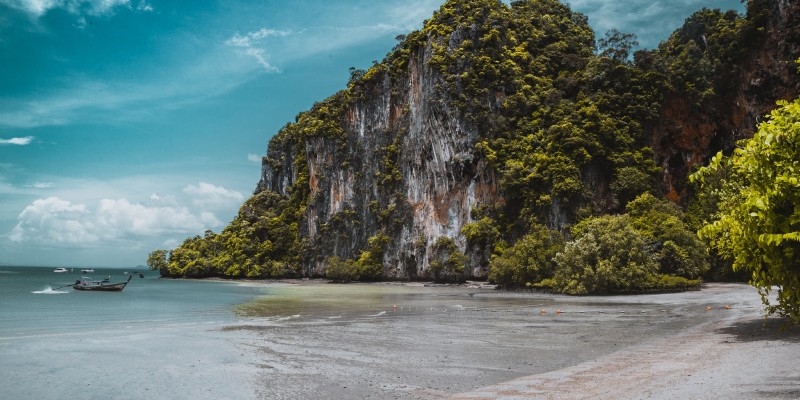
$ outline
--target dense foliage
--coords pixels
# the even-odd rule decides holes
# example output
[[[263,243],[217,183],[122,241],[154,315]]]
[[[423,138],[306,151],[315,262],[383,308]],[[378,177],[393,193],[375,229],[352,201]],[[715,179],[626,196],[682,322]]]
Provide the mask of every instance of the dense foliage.
[[[698,12],[656,50],[631,53],[637,45],[635,36],[611,30],[597,45],[585,16],[556,0],[511,1],[510,6],[498,0],[449,0],[419,30],[398,37],[398,44],[383,61],[363,70],[352,68],[347,88],[297,116],[272,139],[265,164],[294,178],[284,196],[262,188],[244,204],[235,220],[221,232],[192,237],[171,252],[155,251],[147,264],[171,276],[277,277],[299,276],[301,261],[318,265],[316,272],[338,281],[381,279],[387,267],[384,256],[393,234],[410,214],[398,188],[403,178],[397,166],[401,134],[375,149],[374,170],[357,172],[374,176],[382,201],[365,201],[378,228],[362,237],[357,248],[344,259],[318,248],[300,233],[311,198],[308,141],[321,138],[337,144],[336,162],[346,166],[353,161],[345,128],[349,108],[378,90],[403,101],[412,64],[424,61],[436,78],[434,91],[478,134],[471,157],[484,161],[499,178],[504,204],[478,204],[461,233],[474,262],[489,268],[489,279],[507,287],[536,285],[565,293],[612,293],[693,287],[708,268],[705,251],[678,208],[659,199],[662,168],[655,163],[649,137],[668,93],[677,93],[704,107],[727,92],[732,70],[758,36],[762,15],[755,11],[747,17],[705,9]],[[428,250],[429,269],[417,277],[449,282],[463,280],[469,261],[452,237],[422,238],[418,246]],[[318,234],[345,235],[360,223],[346,209],[327,220]],[[565,245],[566,227],[579,222]],[[407,102],[396,109],[408,114]]]
[[[712,221],[700,231],[701,236],[723,255],[733,260],[733,269],[750,271],[752,284],[758,288],[768,312],[790,317],[794,322],[800,322],[800,99],[791,103],[783,102],[760,127],[754,137],[740,143],[731,156],[726,157],[721,153],[714,157],[710,165],[693,175],[693,179],[711,184],[722,180],[722,185],[717,185],[718,211]],[[770,302],[770,293],[777,287],[777,303]]]
[[[490,266],[489,280],[505,287],[512,287],[541,281],[552,277],[556,267],[554,259],[557,253],[563,249],[564,241],[560,233],[549,229],[545,226],[537,224],[531,228],[530,232],[524,236],[513,245],[491,259]]]
[[[683,212],[673,204],[646,193],[628,203],[626,214],[589,217],[570,228],[572,239],[565,244],[558,233],[543,226],[534,226],[531,232],[491,261],[490,280],[505,286],[529,286],[567,294],[605,294],[639,292],[682,290],[699,287],[699,278],[708,268],[704,247],[694,233],[683,221]]]

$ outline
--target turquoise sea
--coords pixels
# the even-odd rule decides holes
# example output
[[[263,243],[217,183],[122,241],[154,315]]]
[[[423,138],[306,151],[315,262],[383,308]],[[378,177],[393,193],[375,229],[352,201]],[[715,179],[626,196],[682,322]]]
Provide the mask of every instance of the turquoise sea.
[[[0,267],[0,399],[131,399],[154,398],[184,399],[213,398],[251,398],[253,369],[246,350],[241,349],[247,341],[242,332],[224,332],[221,327],[245,319],[234,312],[236,306],[265,293],[267,289],[262,286],[248,286],[230,282],[159,279],[157,272],[143,270],[144,278],[130,270],[134,276],[123,292],[81,292],[65,286],[84,276],[77,268],[67,273],[54,273],[53,268]],[[90,275],[98,280],[108,276],[112,282],[122,282],[128,277],[122,269],[97,269]]]

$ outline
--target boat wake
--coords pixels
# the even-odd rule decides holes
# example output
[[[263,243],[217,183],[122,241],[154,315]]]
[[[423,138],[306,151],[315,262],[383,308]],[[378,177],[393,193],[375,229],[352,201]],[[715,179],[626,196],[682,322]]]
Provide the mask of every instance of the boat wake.
[[[382,311],[378,313],[373,315],[368,315],[371,317],[377,317],[382,316],[386,314],[386,311]]]
[[[54,290],[49,286],[48,285],[45,289],[37,291],[33,291],[30,293],[37,294],[65,294],[69,293],[68,291]]]

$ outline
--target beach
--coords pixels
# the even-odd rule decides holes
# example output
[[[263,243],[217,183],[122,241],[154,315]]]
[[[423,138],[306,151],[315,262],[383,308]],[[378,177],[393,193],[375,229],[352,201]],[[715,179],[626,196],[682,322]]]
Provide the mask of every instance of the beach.
[[[794,327],[780,331],[780,319],[763,320],[760,299],[753,288],[740,284],[706,284],[701,291],[672,294],[601,297],[574,297],[451,288],[398,288],[375,285],[314,285],[292,288],[300,300],[304,294],[334,291],[349,294],[354,298],[370,298],[375,291],[411,291],[409,297],[395,296],[392,304],[345,313],[315,298],[292,305],[291,315],[273,316],[267,324],[230,326],[225,329],[252,331],[259,367],[257,395],[263,399],[294,398],[456,399],[595,398],[692,398],[725,399],[797,398],[800,391],[800,375],[794,367],[800,355],[800,331]]]
[[[618,398],[788,399],[800,397],[800,376],[795,365],[800,356],[800,330],[793,326],[780,331],[781,319],[763,319],[761,302],[754,288],[740,284],[705,284],[701,291],[659,295],[575,297],[485,289],[479,285],[437,286],[414,283],[329,284],[323,281],[245,282],[159,279],[151,273],[143,279],[135,278],[122,293],[85,293],[52,287],[73,277],[52,274],[52,270],[4,269],[0,275],[0,320],[0,397],[18,399],[69,397],[82,399],[199,398],[240,399],[541,399]],[[120,271],[101,271],[116,280],[124,277]]]

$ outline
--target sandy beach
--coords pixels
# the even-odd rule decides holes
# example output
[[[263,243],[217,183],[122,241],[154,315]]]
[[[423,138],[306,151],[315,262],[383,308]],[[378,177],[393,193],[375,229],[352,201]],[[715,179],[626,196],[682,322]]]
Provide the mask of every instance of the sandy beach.
[[[795,327],[787,329],[781,320],[735,315],[720,321],[705,323],[681,333],[672,335],[581,364],[551,372],[528,376],[456,395],[451,399],[712,399],[800,399],[800,373],[797,369],[797,362],[800,358],[800,331]]]
[[[702,291],[673,294],[602,297],[572,297],[457,288],[426,288],[383,285],[309,285],[291,285],[291,302],[279,296],[265,301],[254,309],[273,303],[281,305],[247,324],[229,326],[224,329],[252,334],[253,361],[259,369],[255,384],[257,398],[269,399],[371,398],[376,399],[545,399],[618,398],[787,399],[800,397],[800,374],[795,367],[800,355],[800,330],[794,327],[781,330],[781,319],[763,319],[760,299],[753,288],[739,284],[707,284]]]

